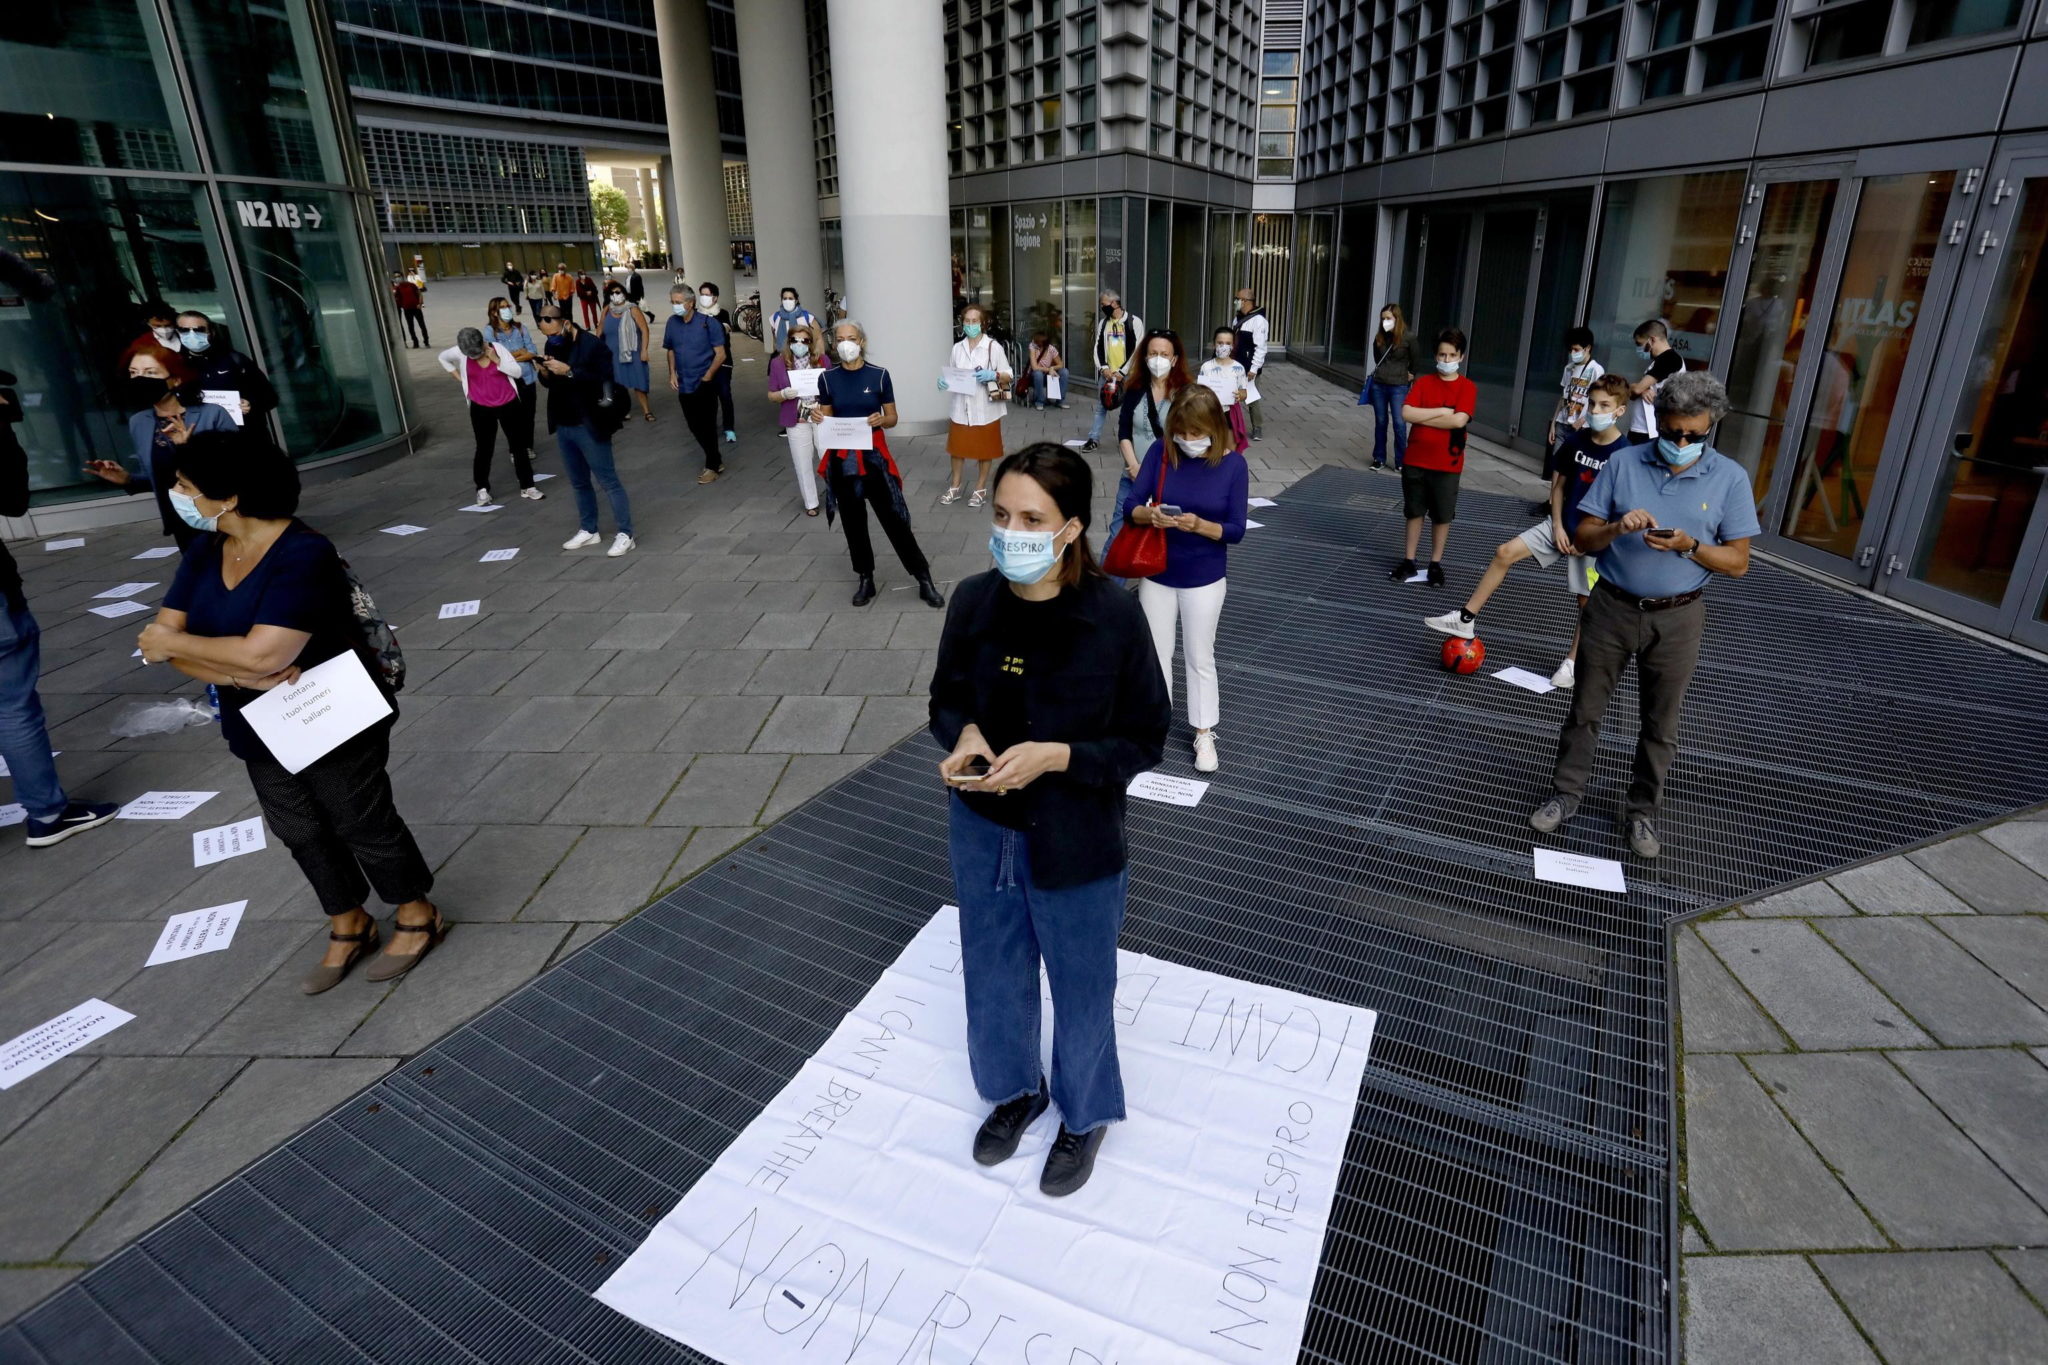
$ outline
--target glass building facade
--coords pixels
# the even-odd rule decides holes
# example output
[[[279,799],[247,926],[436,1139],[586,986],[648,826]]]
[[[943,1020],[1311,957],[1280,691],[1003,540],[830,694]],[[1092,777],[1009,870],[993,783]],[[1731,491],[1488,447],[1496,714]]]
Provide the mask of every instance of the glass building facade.
[[[0,296],[0,366],[19,376],[34,505],[43,508],[106,496],[106,486],[83,472],[87,459],[135,459],[117,396],[122,353],[146,329],[141,304],[154,298],[209,314],[228,343],[254,358],[280,390],[275,436],[301,462],[369,452],[404,440],[407,421],[384,330],[385,293],[375,261],[368,195],[334,70],[330,28],[320,0],[256,7],[225,0],[74,0],[62,6],[16,7],[0,30],[0,65],[11,77],[0,89],[0,244],[48,277],[56,288],[48,301]]]

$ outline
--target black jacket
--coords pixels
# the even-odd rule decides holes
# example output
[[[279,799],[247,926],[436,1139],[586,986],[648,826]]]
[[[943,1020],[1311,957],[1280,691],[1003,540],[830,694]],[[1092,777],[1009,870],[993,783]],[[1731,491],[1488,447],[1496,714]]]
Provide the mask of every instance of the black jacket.
[[[1117,873],[1125,867],[1124,804],[1129,781],[1160,763],[1172,708],[1146,621],[1133,597],[1100,576],[1084,580],[1068,619],[1071,631],[1044,679],[1032,687],[1025,730],[1034,739],[1068,744],[1071,754],[1068,771],[1048,774],[1003,800],[1028,802],[1027,844],[1033,881],[1048,888],[1080,885]],[[1003,643],[993,631],[997,594],[1010,590],[1000,574],[992,570],[960,582],[949,605],[931,688],[930,733],[950,753],[967,724],[985,719],[999,670]]]
[[[566,331],[545,342],[545,357],[569,364],[571,373],[563,377],[552,374],[544,367],[538,367],[537,376],[547,391],[547,420],[550,433],[566,426],[588,426],[600,439],[608,440],[624,422],[624,401],[615,402],[616,415],[607,415],[598,404],[604,388],[613,381],[613,357],[600,335],[578,328],[571,337]],[[623,401],[623,390],[615,395]]]
[[[251,410],[243,420],[261,425],[262,418],[279,405],[275,388],[255,363],[245,354],[226,346],[216,346],[198,355],[187,354],[188,361],[194,362],[199,374],[197,385],[201,390],[235,390],[251,405]]]

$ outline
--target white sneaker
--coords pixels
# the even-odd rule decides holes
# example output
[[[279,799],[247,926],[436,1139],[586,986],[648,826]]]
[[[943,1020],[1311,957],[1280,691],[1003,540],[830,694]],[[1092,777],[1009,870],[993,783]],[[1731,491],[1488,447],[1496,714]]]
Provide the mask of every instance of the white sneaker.
[[[475,506],[488,506],[491,502],[491,497],[489,491],[483,488],[478,488],[476,494]]]
[[[574,550],[601,543],[602,536],[595,532],[579,530],[577,534],[563,543],[562,548],[566,550]]]
[[[1562,689],[1572,689],[1575,684],[1575,661],[1570,657],[1562,662],[1551,676],[1550,680],[1555,687]]]
[[[633,537],[621,532],[615,538],[607,553],[609,557],[620,557],[635,548],[636,543]]]
[[[1431,629],[1452,637],[1463,639],[1473,639],[1475,634],[1474,622],[1464,620],[1459,609],[1454,609],[1442,615],[1424,619],[1424,624]]]
[[[540,490],[535,486],[522,489],[519,496],[524,499],[536,501],[543,500],[546,496],[544,492]]]
[[[1213,731],[1197,732],[1193,742],[1195,768],[1198,772],[1211,773],[1218,770],[1219,764],[1215,738]]]

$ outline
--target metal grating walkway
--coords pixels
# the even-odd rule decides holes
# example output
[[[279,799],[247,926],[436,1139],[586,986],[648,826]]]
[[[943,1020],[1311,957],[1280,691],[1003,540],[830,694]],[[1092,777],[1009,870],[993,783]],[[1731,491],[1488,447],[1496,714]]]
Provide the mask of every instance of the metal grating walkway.
[[[1708,643],[1689,703],[1661,863],[1620,900],[1531,881],[1526,811],[1543,796],[1563,699],[1442,672],[1419,618],[1457,596],[1385,580],[1399,526],[1394,480],[1325,468],[1290,490],[1236,552],[1220,650],[1225,678],[1224,773],[1197,810],[1134,803],[1129,948],[1378,1009],[1381,1018],[1309,1322],[1303,1361],[1652,1362],[1674,1357],[1668,920],[2048,799],[2048,689],[2032,664],[1770,567],[1714,585]],[[703,1359],[597,1305],[588,1295],[808,1056],[950,890],[935,748],[921,735],[859,771],[665,899],[515,994],[1,1332],[0,1362],[611,1362]],[[1559,576],[1514,573],[1484,619],[1492,669],[1514,663],[1548,672],[1570,627]],[[1614,706],[1597,786],[1569,842],[1606,857],[1620,846],[1608,813],[1626,772],[1635,697],[1626,687]],[[1467,493],[1453,556],[1461,586],[1487,547],[1526,524],[1519,501]],[[1170,743],[1169,771],[1189,773],[1184,725]]]

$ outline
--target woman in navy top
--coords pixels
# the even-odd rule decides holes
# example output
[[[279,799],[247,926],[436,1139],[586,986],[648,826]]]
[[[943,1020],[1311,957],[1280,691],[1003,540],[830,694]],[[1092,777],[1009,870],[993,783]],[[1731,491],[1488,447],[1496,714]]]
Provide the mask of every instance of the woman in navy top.
[[[379,982],[404,974],[446,933],[440,913],[427,898],[434,878],[395,805],[386,768],[394,713],[294,774],[279,764],[240,713],[262,693],[363,643],[355,618],[349,578],[331,543],[296,519],[298,472],[282,454],[236,432],[195,435],[181,450],[171,500],[184,522],[203,534],[187,554],[154,622],[137,641],[147,664],[168,661],[179,671],[217,687],[223,737],[244,762],[264,816],[309,880],[330,922],[328,952],[301,984],[308,995],[329,989],[378,943],[377,924],[362,903],[370,887],[398,907],[389,945],[365,976]]]
[[[1220,707],[1214,646],[1226,588],[1227,546],[1239,542],[1245,533],[1248,502],[1248,466],[1234,449],[1232,431],[1213,392],[1192,384],[1181,391],[1165,421],[1165,439],[1152,442],[1123,505],[1131,525],[1166,527],[1168,544],[1167,568],[1139,585],[1139,601],[1149,622],[1170,696],[1176,623],[1180,625],[1196,770],[1207,773],[1219,767],[1214,733]]]

